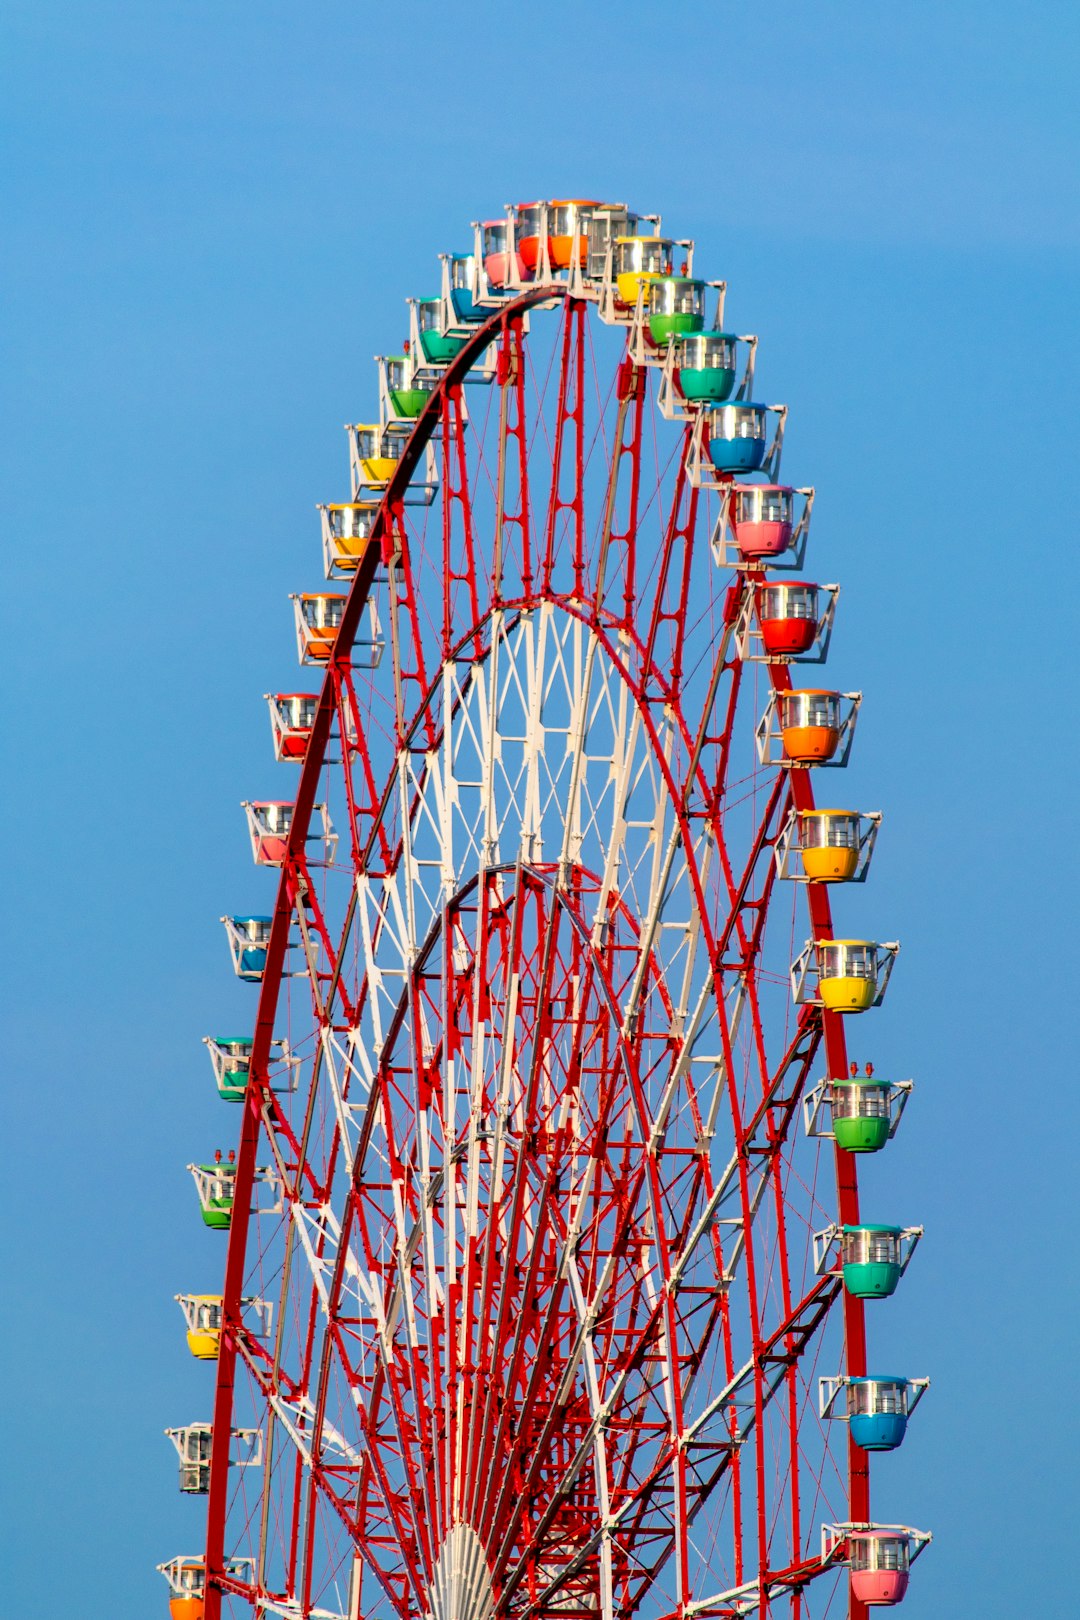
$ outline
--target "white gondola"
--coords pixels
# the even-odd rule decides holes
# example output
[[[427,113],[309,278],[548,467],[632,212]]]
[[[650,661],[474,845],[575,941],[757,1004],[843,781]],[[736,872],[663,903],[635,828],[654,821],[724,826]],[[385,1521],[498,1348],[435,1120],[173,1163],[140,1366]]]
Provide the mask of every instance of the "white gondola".
[[[209,1422],[196,1422],[177,1428],[164,1430],[166,1437],[171,1440],[179,1458],[179,1489],[186,1494],[204,1495],[208,1493],[213,1430]],[[261,1432],[253,1428],[234,1428],[230,1432],[233,1443],[230,1447],[229,1466],[234,1467],[260,1466],[262,1459]]]

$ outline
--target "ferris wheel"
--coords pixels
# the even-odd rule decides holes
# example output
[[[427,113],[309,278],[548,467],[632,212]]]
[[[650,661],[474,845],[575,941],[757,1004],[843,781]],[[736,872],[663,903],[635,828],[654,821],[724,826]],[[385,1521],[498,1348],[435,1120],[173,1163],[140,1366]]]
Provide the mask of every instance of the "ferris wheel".
[[[922,1231],[859,1197],[857,1161],[889,1144],[912,1089],[849,1060],[845,1020],[882,1002],[899,946],[835,933],[830,896],[867,878],[881,815],[851,806],[843,787],[861,696],[821,685],[839,588],[803,577],[814,490],[781,481],[785,410],[756,392],[757,339],[725,323],[725,285],[695,272],[693,245],[623,206],[580,200],[525,204],[475,226],[472,252],[442,255],[439,286],[408,302],[409,340],[378,362],[378,419],[347,426],[351,498],[319,508],[326,588],[292,598],[297,650],[312,689],[268,694],[271,737],[287,797],[243,805],[254,862],[278,874],[267,914],[224,918],[235,973],[258,988],[253,1031],[206,1038],[220,1097],[239,1106],[237,1149],[192,1169],[205,1226],[229,1233],[221,1293],[180,1295],[192,1354],[217,1366],[212,1418],[172,1430],[183,1491],[208,1496],[205,1546],[165,1563],[173,1620],[272,1615],[297,1620],[513,1620],[852,1615],[899,1602],[928,1533],[872,1518],[868,1460],[899,1445],[927,1379],[888,1372],[889,1305]],[[842,912],[858,933],[858,887]]]

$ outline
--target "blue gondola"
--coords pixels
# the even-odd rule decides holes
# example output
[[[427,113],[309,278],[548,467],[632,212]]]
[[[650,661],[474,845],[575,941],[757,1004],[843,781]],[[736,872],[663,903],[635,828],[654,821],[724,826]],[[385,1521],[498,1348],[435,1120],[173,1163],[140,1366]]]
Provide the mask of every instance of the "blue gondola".
[[[767,405],[754,402],[729,401],[717,406],[709,412],[708,426],[710,458],[715,469],[723,473],[757,472],[764,465],[767,449]]]
[[[456,318],[461,321],[477,323],[482,322],[491,312],[491,308],[485,309],[476,305],[473,294],[475,279],[475,258],[473,254],[460,254],[452,256],[449,262],[450,290],[451,301]]]
[[[272,918],[268,916],[231,916],[222,919],[225,925],[235,971],[241,979],[251,982],[259,982],[264,974]]]
[[[899,1376],[878,1374],[864,1377],[853,1377],[848,1380],[848,1409],[850,1433],[856,1444],[866,1451],[895,1450],[902,1442],[907,1428],[909,1409],[909,1380]]]

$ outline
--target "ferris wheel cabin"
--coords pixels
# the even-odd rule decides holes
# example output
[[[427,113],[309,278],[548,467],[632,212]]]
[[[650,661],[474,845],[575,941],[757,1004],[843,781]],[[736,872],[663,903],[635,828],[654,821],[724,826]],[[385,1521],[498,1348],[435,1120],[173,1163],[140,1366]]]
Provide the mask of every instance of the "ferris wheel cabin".
[[[168,1562],[157,1566],[157,1570],[167,1579],[170,1594],[169,1603],[170,1620],[203,1620],[205,1609],[206,1575],[204,1558],[200,1556],[179,1555]],[[237,1580],[250,1581],[253,1573],[252,1559],[244,1557],[234,1557],[225,1560],[225,1573]]]
[[[379,502],[353,502],[319,506],[326,578],[354,573],[371,540],[379,507]]]
[[[861,693],[812,688],[785,688],[772,691],[758,730],[759,753],[763,763],[785,763],[789,766],[845,766],[848,760],[861,701]]]
[[[569,270],[574,258],[574,244],[577,240],[577,263],[580,268],[586,268],[588,251],[588,236],[593,210],[601,206],[596,199],[551,200],[547,206],[547,249],[550,268],[555,271]]]
[[[728,400],[708,412],[709,457],[715,470],[723,475],[760,471],[765,462],[768,448],[768,413],[771,407],[757,402]]]
[[[388,399],[393,413],[397,417],[411,420],[419,416],[431,393],[431,388],[420,386],[415,382],[409,358],[405,355],[396,355],[384,359]],[[482,319],[485,312],[481,311],[470,319]],[[454,265],[461,264],[461,260],[455,257]],[[473,262],[471,255],[468,260],[469,265]]]
[[[658,236],[629,235],[617,237],[614,244],[615,301],[630,310],[635,306],[642,291],[659,278],[672,276],[675,244],[673,240]]]
[[[794,512],[794,497],[796,492],[792,487],[768,483],[732,486],[730,521],[738,549],[745,559],[778,556],[790,548],[795,533]]]
[[[295,807],[292,802],[276,801],[245,801],[242,806],[245,811],[254,862],[258,865],[280,867],[285,860]]]
[[[188,1166],[195,1180],[203,1222],[209,1229],[228,1230],[231,1225],[235,1191],[236,1168],[234,1150],[229,1150],[228,1161],[223,1161],[221,1150],[217,1150],[214,1163]]]
[[[242,1102],[246,1091],[253,1040],[249,1037],[204,1037],[212,1063],[217,1089],[223,1101]]]
[[[898,1375],[871,1374],[858,1376],[823,1377],[819,1379],[819,1405],[821,1418],[848,1422],[851,1440],[862,1450],[871,1452],[895,1450],[903,1443],[910,1416],[930,1385],[927,1378],[912,1379]]]
[[[518,204],[515,213],[518,252],[528,277],[543,271],[555,272],[570,269],[576,239],[578,265],[583,269],[587,261],[587,232],[592,210],[601,205],[594,199],[562,199],[550,201]]]
[[[862,1074],[857,1063],[851,1062],[849,1077],[833,1077],[819,1081],[804,1098],[803,1109],[808,1135],[831,1136],[842,1151],[857,1154],[878,1152],[884,1148],[897,1130],[914,1088],[912,1081],[892,1082],[875,1078],[873,1063],[867,1063]]]
[[[913,1381],[894,1375],[867,1375],[847,1379],[847,1405],[849,1429],[854,1442],[866,1451],[888,1451],[901,1446],[906,1433],[910,1411],[916,1402],[909,1397]],[[919,1383],[925,1388],[926,1380]]]
[[[698,327],[687,327],[685,333],[676,337],[676,368],[678,383],[684,399],[695,404],[717,404],[728,400],[734,387],[737,371],[737,339],[735,334],[716,331],[705,331]]]
[[[492,310],[477,302],[475,295],[477,280],[477,267],[475,253],[445,255],[444,260],[445,286],[448,290],[450,304],[456,321],[474,325],[483,322]]]
[[[535,276],[541,257],[541,238],[544,204],[539,202],[517,204],[514,213],[518,254],[527,276]]]
[[[264,974],[272,920],[271,916],[225,916],[220,919],[225,927],[235,972],[239,978],[249,982],[259,982]]]
[[[171,1620],[203,1620],[205,1601],[205,1562],[203,1558],[182,1556],[166,1564],[157,1566],[159,1572],[166,1576],[170,1588],[169,1609]]]
[[[894,1606],[903,1600],[909,1584],[910,1540],[907,1534],[876,1530],[852,1531],[849,1538],[850,1582],[851,1593],[858,1600],[870,1606]]]
[[[355,459],[359,468],[360,480],[366,486],[377,487],[385,485],[393,475],[397,465],[398,455],[392,452],[397,448],[394,444],[386,442],[386,436],[381,425],[377,424],[351,424],[352,446]]]
[[[827,1009],[840,1013],[864,1012],[881,1000],[898,946],[861,939],[815,940],[814,947],[817,960],[819,998]]]
[[[843,1225],[840,1234],[841,1269],[844,1286],[852,1296],[862,1299],[889,1298],[895,1292],[921,1229],[877,1224]]]
[[[592,211],[588,220],[588,248],[586,271],[589,278],[597,282],[602,281],[609,268],[609,254],[613,271],[615,260],[615,245],[618,240],[635,236],[655,234],[660,231],[660,216],[639,216],[622,203],[598,204]]]
[[[848,881],[854,877],[859,863],[862,840],[862,817],[860,812],[837,809],[816,809],[798,812],[800,857],[805,875],[811,880],[825,882]]]
[[[837,808],[798,810],[792,807],[773,849],[778,875],[785,879],[809,883],[863,883],[868,874],[882,820],[881,812]]]
[[[484,271],[490,287],[500,290],[515,286],[529,278],[529,272],[520,253],[515,252],[511,243],[512,229],[511,222],[506,218],[482,221],[479,227]]]
[[[858,1153],[879,1151],[885,1146],[891,1134],[893,1121],[890,1103],[891,1086],[888,1081],[874,1080],[869,1072],[865,1075],[833,1080],[831,1084],[831,1108],[833,1135],[838,1145],[846,1151]]]
[[[417,299],[415,308],[420,345],[425,360],[432,365],[442,367],[448,365],[461,351],[467,340],[465,334],[455,334],[446,330],[444,320],[443,301],[440,297]]]
[[[836,691],[821,689],[796,689],[777,693],[776,706],[784,756],[790,760],[802,763],[816,763],[831,759],[836,752],[840,741],[842,718],[842,694]]]
[[[813,583],[802,581],[787,582],[767,580],[755,587],[755,602],[763,649],[768,655],[796,657],[809,651],[817,638],[820,620],[819,601],[819,587]]]
[[[326,664],[330,660],[347,599],[344,595],[331,593],[305,593],[293,596],[298,644],[298,654],[301,664]]]
[[[683,277],[659,277],[650,283],[648,289],[649,333],[653,343],[661,348],[673,338],[685,339],[690,335],[702,333],[704,327],[706,286],[704,281]]]
[[[164,1431],[173,1442],[179,1457],[179,1488],[182,1493],[190,1495],[207,1495],[209,1487],[209,1476],[212,1436],[212,1425],[205,1423],[193,1423],[182,1428]]]
[[[265,695],[269,708],[275,758],[280,761],[302,760],[307,748],[318,707],[318,697],[308,693],[277,693]]]
[[[176,1300],[181,1306],[187,1326],[186,1338],[188,1347],[193,1357],[199,1360],[218,1360],[222,1321],[223,1295],[176,1295]]]

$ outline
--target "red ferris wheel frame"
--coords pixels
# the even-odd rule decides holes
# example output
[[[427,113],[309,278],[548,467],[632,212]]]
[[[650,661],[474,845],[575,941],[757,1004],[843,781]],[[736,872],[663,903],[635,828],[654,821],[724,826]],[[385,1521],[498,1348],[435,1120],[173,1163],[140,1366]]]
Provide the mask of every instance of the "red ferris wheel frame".
[[[503,608],[557,597],[562,613],[580,618],[601,643],[628,630],[635,605],[634,521],[617,534],[613,510],[607,513],[607,544],[621,547],[622,613],[604,599],[609,582],[601,558],[590,581],[585,542],[584,366],[586,305],[557,281],[525,289],[479,325],[433,388],[382,496],[370,543],[358,562],[321,690],[303,762],[267,947],[241,1125],[213,1419],[214,1433],[228,1434],[232,1426],[248,1235],[265,1107],[272,1106],[269,1067],[291,928],[298,912],[321,939],[330,990],[344,997],[333,942],[314,893],[305,849],[335,720],[365,797],[355,794],[353,772],[346,770],[352,859],[357,870],[369,841],[384,840],[376,762],[370,758],[351,685],[350,659],[378,569],[396,555],[404,569],[403,614],[413,615],[412,660],[400,655],[401,680],[412,680],[417,722],[428,727],[427,746],[436,742],[426,701],[437,672],[425,669],[414,582],[410,581],[403,509],[404,496],[429,444],[440,429],[444,452],[443,659],[460,650],[449,596],[455,587],[472,593],[471,626],[480,622],[476,571],[460,563],[474,548],[460,390],[470,370],[494,344],[504,417],[503,454],[515,458],[521,509],[501,512],[503,533],[516,527],[521,591],[503,594],[498,557],[493,564],[492,603]],[[644,720],[676,699],[680,674],[680,623],[688,613],[689,568],[683,565],[695,527],[696,495],[684,482],[693,429],[688,425],[647,627],[640,634],[642,671],[632,693]],[[793,1379],[798,1357],[835,1301],[842,1310],[846,1374],[857,1378],[867,1373],[864,1305],[829,1272],[787,1305],[783,1319],[765,1335],[754,1323],[752,1394],[759,1420],[765,1400],[786,1396],[792,1456],[798,1451],[800,1421]],[[843,1018],[825,1007],[802,1006],[793,1039],[768,1076],[758,1106],[743,1120],[736,1155],[745,1204],[752,1162],[762,1175],[782,1150],[819,1043],[831,1076],[849,1072]],[[564,304],[550,498],[542,534],[530,532],[522,319],[531,309]],[[762,850],[772,840],[786,793],[796,813],[815,808],[811,771],[779,771],[744,868],[729,872],[730,910],[713,943],[716,980],[753,962],[774,877],[770,866],[763,894],[752,892]],[[697,733],[683,737],[688,769],[667,771],[686,840],[696,836],[690,822],[717,824],[716,789],[702,763],[705,754],[725,760],[736,713],[733,694],[719,735],[708,733],[709,708]],[[226,1549],[229,1447],[217,1446],[211,1454],[206,1555],[206,1618],[219,1620],[223,1593],[249,1594]],[[641,475],[644,370],[625,358],[617,379],[618,423],[611,455],[612,488],[628,464],[634,512]],[[762,1605],[784,1594],[797,1594],[824,1568],[824,1560],[807,1556],[784,1568],[757,1571]],[[852,1525],[870,1524],[868,1454],[847,1440],[847,1518]],[[837,1224],[855,1226],[861,1217],[854,1156],[835,1148]],[[813,940],[834,937],[827,886],[810,882],[806,894]],[[570,590],[556,591],[552,580],[559,534],[573,547]],[[750,572],[729,593],[725,628],[730,633],[755,576]],[[545,880],[542,862],[518,878],[517,896],[539,895]],[[763,665],[774,692],[791,690],[789,665],[773,660]],[[651,650],[663,634],[673,648],[663,680],[653,666]],[[713,692],[739,661],[720,655],[713,673]],[[398,748],[408,741],[406,705],[400,701],[396,718]],[[688,1605],[683,1614],[736,1614],[739,1609]],[[757,1541],[764,1547],[770,1537],[761,1498]],[[848,1611],[853,1620],[864,1620],[865,1606],[853,1597]],[[404,1593],[388,1589],[387,1597],[406,1613]],[[500,492],[508,468],[499,464]]]

